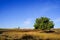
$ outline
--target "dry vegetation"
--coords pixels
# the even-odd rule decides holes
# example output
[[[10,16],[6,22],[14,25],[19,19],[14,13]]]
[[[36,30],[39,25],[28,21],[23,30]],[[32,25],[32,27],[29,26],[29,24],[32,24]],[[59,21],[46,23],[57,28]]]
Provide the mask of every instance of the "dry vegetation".
[[[28,39],[35,40],[60,40],[60,29],[58,30],[59,29],[54,29],[55,32],[51,33],[47,33],[41,30],[34,30],[28,29],[30,30],[22,29],[24,30],[20,29],[22,30],[18,29],[10,29],[8,30],[0,30],[0,40],[24,40],[22,39],[27,40],[27,39],[30,40]],[[2,32],[2,33],[1,34],[1,32]]]

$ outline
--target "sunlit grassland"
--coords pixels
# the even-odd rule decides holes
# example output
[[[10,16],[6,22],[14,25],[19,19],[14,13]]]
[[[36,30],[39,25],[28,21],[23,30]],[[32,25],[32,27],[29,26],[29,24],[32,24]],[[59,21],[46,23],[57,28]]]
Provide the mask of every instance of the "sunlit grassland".
[[[38,39],[39,39],[48,40],[46,39],[53,40],[60,40],[60,31],[58,30],[54,30],[57,32],[51,33],[46,33],[41,30],[39,31],[34,30],[36,31],[31,30],[33,31],[28,31],[22,30],[24,31],[16,30],[14,31],[7,31],[2,33],[1,35],[4,35],[1,37],[0,35],[1,39],[5,38],[9,38],[14,39],[15,38],[19,39],[26,35],[30,35]]]

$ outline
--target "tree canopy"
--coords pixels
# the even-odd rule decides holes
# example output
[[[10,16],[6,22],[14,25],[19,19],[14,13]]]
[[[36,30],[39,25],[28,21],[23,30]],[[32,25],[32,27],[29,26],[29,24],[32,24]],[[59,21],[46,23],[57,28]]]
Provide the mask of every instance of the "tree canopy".
[[[49,29],[54,28],[54,25],[53,20],[52,22],[49,18],[45,17],[40,17],[42,18],[36,18],[36,20],[34,24],[34,28],[36,29],[47,30],[51,30]]]

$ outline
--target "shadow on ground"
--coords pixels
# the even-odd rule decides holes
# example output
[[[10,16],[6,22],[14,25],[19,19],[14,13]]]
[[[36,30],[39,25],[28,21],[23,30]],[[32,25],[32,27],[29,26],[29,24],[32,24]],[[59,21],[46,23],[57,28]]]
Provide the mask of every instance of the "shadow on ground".
[[[19,40],[36,40],[36,38],[31,35],[25,35]]]

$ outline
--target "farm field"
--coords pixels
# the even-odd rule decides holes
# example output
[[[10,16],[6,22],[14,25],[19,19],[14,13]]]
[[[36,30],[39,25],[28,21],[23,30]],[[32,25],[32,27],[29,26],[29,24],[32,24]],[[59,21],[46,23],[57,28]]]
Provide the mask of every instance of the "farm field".
[[[28,29],[1,29],[0,32],[0,40],[60,40],[60,29],[54,29],[54,32],[51,32],[47,33],[42,30],[38,30]]]

